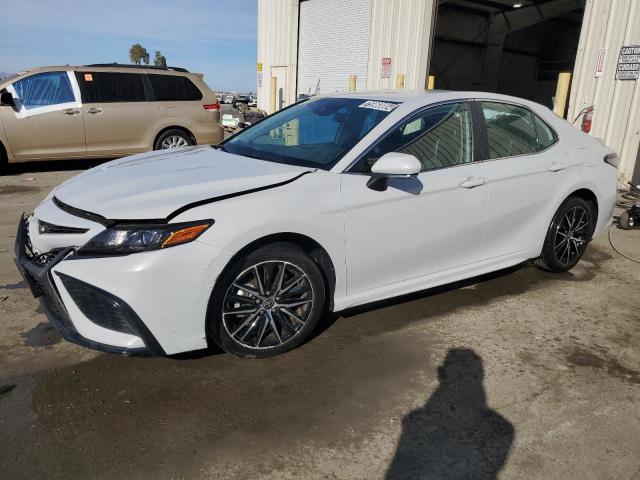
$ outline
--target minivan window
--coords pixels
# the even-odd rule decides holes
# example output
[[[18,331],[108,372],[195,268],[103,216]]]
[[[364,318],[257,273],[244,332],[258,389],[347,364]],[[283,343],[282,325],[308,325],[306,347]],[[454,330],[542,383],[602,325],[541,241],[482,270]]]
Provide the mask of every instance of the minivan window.
[[[486,125],[488,138],[489,158],[491,159],[522,155],[534,153],[538,150],[537,135],[532,112],[526,108],[513,105],[494,102],[481,102]]]
[[[275,162],[319,168],[329,170],[360,140],[395,108],[399,103],[349,98],[320,98],[312,100],[308,100],[285,109],[268,117],[247,130],[236,135],[223,144],[222,149],[228,152]]]
[[[360,173],[369,173],[373,164],[383,155],[392,151],[414,155],[422,163],[422,171],[433,170],[473,162],[473,154],[470,111],[467,102],[440,105],[429,108],[396,127],[366,154],[363,158],[351,171]]]
[[[36,74],[20,79],[12,84],[15,91],[22,104],[26,109],[30,109],[67,103],[75,101],[73,92],[67,72],[63,71],[56,72],[48,72]]]
[[[155,101],[194,101],[201,100],[203,96],[200,90],[195,86],[191,80],[183,76],[176,76],[156,74],[150,74],[148,75],[154,94]]]
[[[143,102],[146,100],[143,75],[138,73],[100,72],[77,72],[77,76],[81,89],[84,103],[103,103],[126,102]]]

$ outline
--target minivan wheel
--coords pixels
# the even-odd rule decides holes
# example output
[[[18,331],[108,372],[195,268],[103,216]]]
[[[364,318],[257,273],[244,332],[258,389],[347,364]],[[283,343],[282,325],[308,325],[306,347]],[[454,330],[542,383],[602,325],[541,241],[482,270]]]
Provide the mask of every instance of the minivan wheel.
[[[325,299],[325,288],[322,275],[316,263],[298,246],[288,243],[276,243],[259,248],[243,258],[237,259],[222,275],[212,295],[208,313],[208,334],[224,350],[242,357],[259,358],[273,356],[293,349],[305,341],[313,331],[324,311]]]
[[[554,272],[564,272],[574,267],[583,256],[594,229],[593,211],[589,203],[578,197],[569,197],[558,209],[549,227],[541,255],[537,261],[538,265],[547,270]]]
[[[190,135],[184,131],[176,129],[169,129],[157,138],[154,146],[154,150],[168,149],[193,145],[194,142]]]

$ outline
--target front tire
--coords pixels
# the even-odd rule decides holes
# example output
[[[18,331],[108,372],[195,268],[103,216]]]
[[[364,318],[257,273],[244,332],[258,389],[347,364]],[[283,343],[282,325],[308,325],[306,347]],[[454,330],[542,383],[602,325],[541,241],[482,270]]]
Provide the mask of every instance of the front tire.
[[[591,205],[583,199],[578,197],[569,197],[559,208],[554,216],[547,233],[541,255],[537,261],[538,265],[544,269],[557,273],[568,271],[576,265],[583,255],[594,231],[594,215]]]
[[[157,139],[154,145],[154,150],[168,149],[193,145],[194,141],[188,133],[182,130],[176,129],[170,129],[160,135]]]
[[[296,348],[309,337],[323,314],[325,303],[325,288],[322,275],[317,265],[304,251],[294,244],[286,243],[275,243],[260,248],[244,257],[233,262],[220,278],[212,295],[209,305],[207,327],[209,335],[217,345],[227,352],[243,357],[262,358],[277,355]]]

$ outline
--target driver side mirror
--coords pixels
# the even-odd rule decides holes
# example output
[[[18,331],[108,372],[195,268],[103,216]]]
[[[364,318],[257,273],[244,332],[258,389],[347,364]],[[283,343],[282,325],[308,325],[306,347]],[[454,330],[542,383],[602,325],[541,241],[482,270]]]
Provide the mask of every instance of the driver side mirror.
[[[377,160],[371,168],[372,175],[367,183],[367,187],[377,191],[386,191],[388,184],[388,179],[393,178],[412,178],[417,176],[422,169],[422,163],[413,155],[396,152],[390,152],[385,154]]]
[[[8,106],[15,107],[15,102],[11,93],[5,90],[0,93],[0,106]]]

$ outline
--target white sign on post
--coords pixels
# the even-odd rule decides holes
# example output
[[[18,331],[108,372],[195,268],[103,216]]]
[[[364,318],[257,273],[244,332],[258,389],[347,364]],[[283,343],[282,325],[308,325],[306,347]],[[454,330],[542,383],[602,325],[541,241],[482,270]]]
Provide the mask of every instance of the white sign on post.
[[[386,57],[382,59],[381,79],[382,78],[390,78],[391,74],[391,58],[387,57]]]
[[[602,77],[604,68],[605,57],[606,53],[606,48],[601,48],[599,51],[598,59],[597,60],[595,76],[597,78]]]
[[[636,45],[632,46],[623,46],[621,49],[616,71],[616,80],[637,80],[640,76],[640,45]]]

